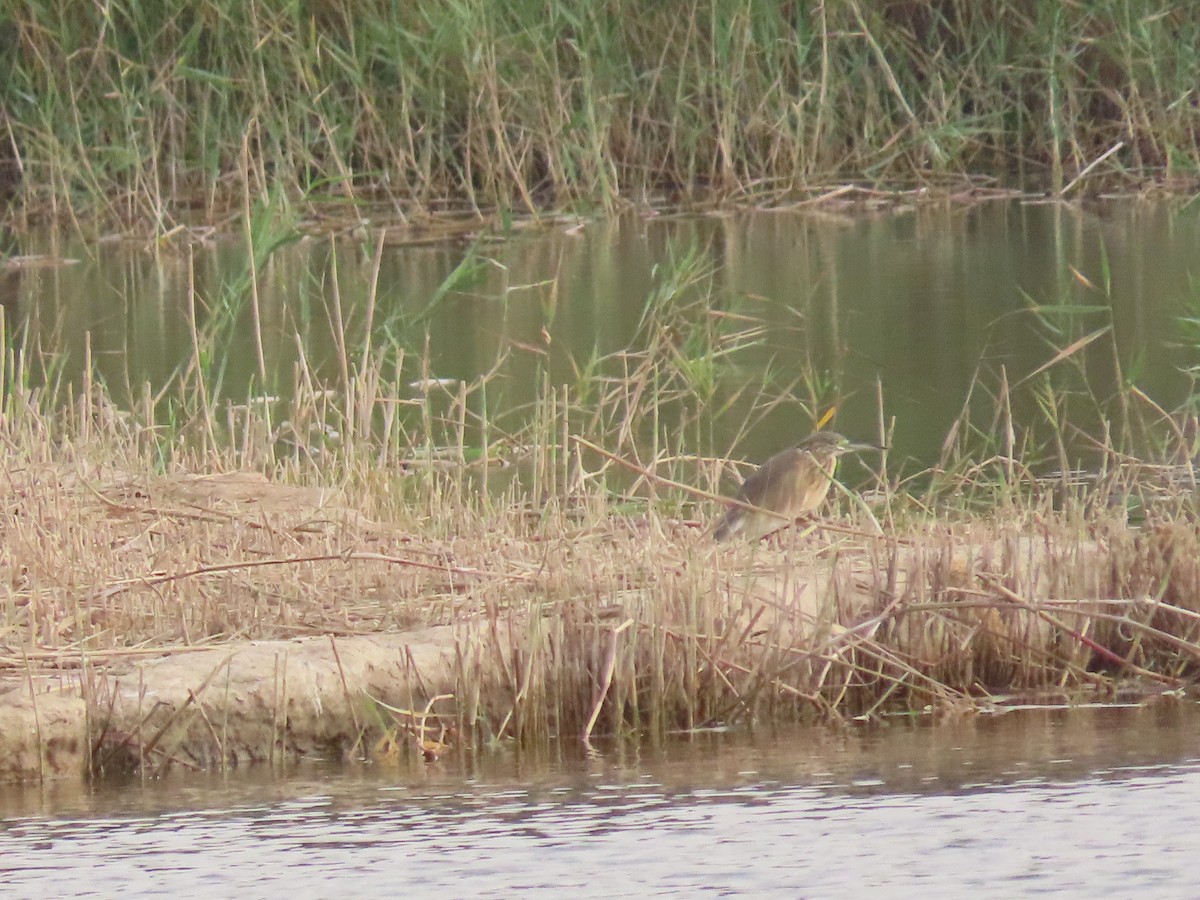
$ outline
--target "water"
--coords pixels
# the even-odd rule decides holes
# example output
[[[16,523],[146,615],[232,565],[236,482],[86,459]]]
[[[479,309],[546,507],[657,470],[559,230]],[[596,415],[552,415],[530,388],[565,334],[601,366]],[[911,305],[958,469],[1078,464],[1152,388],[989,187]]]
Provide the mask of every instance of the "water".
[[[1193,704],[1166,702],[1155,707],[1033,711],[926,726],[835,730],[792,728],[757,734],[711,734],[675,739],[662,748],[612,747],[591,758],[568,746],[550,758],[530,759],[497,752],[468,767],[453,761],[388,770],[300,770],[285,778],[264,773],[174,777],[158,784],[0,789],[0,890],[16,896],[85,895],[327,896],[342,893],[382,895],[718,895],[858,897],[864,889],[879,897],[1007,897],[1032,894],[1194,897],[1194,837],[1200,827],[1200,716]]]
[[[613,221],[521,231],[504,240],[387,247],[381,257],[374,327],[375,352],[403,358],[403,385],[424,375],[419,357],[428,354],[431,377],[469,381],[496,368],[487,399],[491,419],[529,403],[545,370],[553,383],[570,384],[591,356],[638,346],[637,325],[647,300],[668,278],[672,261],[694,250],[710,277],[682,290],[723,314],[749,317],[765,327],[754,343],[722,359],[712,409],[711,450],[758,458],[801,437],[812,423],[802,410],[839,404],[837,428],[860,438],[874,437],[880,415],[875,383],[882,384],[884,417],[896,419],[894,459],[930,465],[971,389],[986,430],[1003,368],[1012,386],[1081,336],[1112,329],[1046,375],[1078,425],[1097,434],[1102,424],[1097,407],[1127,380],[1168,410],[1189,396],[1191,384],[1180,371],[1196,362],[1177,321],[1200,305],[1193,279],[1200,234],[1200,210],[1134,202],[1087,206],[1034,205],[1006,202],[975,206],[911,208],[871,216],[785,212],[689,218],[626,216]],[[137,395],[144,381],[156,389],[190,359],[188,256],[175,250],[32,235],[22,239],[21,253],[56,253],[81,260],[79,265],[8,272],[0,283],[0,298],[9,313],[26,322],[69,379],[90,353],[105,381],[116,394]],[[315,237],[286,246],[259,273],[263,343],[270,393],[286,393],[298,356],[296,334],[315,377],[331,385],[340,379],[334,323],[341,320],[352,360],[358,356],[373,268],[373,245]],[[198,328],[213,327],[225,287],[245,271],[245,252],[235,236],[195,250],[195,303]],[[236,401],[257,390],[253,320],[245,303],[234,327],[220,331],[222,391]],[[1012,394],[1018,433],[1048,428],[1038,378]],[[750,412],[751,399],[765,382],[764,398],[791,397],[762,418]],[[719,328],[726,337],[746,326],[744,318],[724,317]],[[448,291],[438,291],[468,256],[470,261]]]
[[[1025,713],[917,727],[699,735],[652,751],[618,745],[590,758],[565,745],[548,759],[489,754],[478,761],[352,771],[307,766],[285,777],[266,773],[172,777],[160,783],[0,788],[0,891],[17,896],[80,894],[249,896],[355,894],[750,894],[768,896],[1011,896],[1031,893],[1193,895],[1192,837],[1200,831],[1200,716],[1189,705],[1168,703],[1150,708]],[[1196,362],[1177,321],[1197,302],[1192,271],[1200,238],[1200,213],[1146,204],[1069,207],[1008,204],[901,211],[872,217],[787,213],[684,219],[628,217],[573,230],[550,228],[479,246],[473,275],[431,302],[469,252],[465,244],[389,247],[382,256],[374,339],[378,352],[404,355],[402,384],[419,376],[427,337],[430,376],[469,380],[499,365],[490,416],[529,402],[542,371],[564,384],[581,360],[636,344],[638,319],[673,257],[696,248],[712,275],[692,290],[725,313],[751,316],[766,326],[759,341],[724,360],[714,407],[749,384],[780,392],[808,371],[824,384],[796,383],[790,401],[753,423],[735,452],[758,458],[807,431],[800,404],[836,399],[839,429],[858,438],[875,435],[877,381],[882,382],[884,415],[896,417],[895,453],[928,465],[977,377],[985,412],[1003,369],[1013,385],[1083,335],[1112,329],[1048,375],[1084,418],[1126,378],[1167,409],[1184,400],[1192,386],[1181,370]],[[190,357],[188,280],[194,280],[198,328],[218,321],[213,308],[245,259],[234,239],[196,250],[194,272],[185,254],[35,235],[23,238],[22,253],[55,252],[81,259],[79,265],[3,272],[0,295],[7,316],[27,324],[49,373],[75,380],[88,354],[117,397],[162,384]],[[283,248],[260,273],[263,349],[272,388],[288,383],[300,340],[315,375],[331,384],[338,380],[335,299],[340,297],[345,334],[360,336],[372,269],[370,247],[316,239]],[[255,390],[256,352],[245,309],[223,337],[222,391],[230,398]],[[746,407],[735,402],[713,425],[714,448],[723,452],[746,421]],[[1017,425],[1035,430],[1045,417],[1031,389],[1012,396]]]

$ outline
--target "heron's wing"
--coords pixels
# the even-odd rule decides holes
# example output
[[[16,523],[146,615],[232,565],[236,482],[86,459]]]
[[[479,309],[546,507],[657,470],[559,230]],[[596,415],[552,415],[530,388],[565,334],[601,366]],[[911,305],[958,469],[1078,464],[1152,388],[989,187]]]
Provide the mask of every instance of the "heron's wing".
[[[737,534],[741,529],[744,522],[744,510],[739,507],[730,507],[719,519],[713,531],[713,536],[716,541],[722,541]]]
[[[786,477],[787,472],[799,462],[798,457],[802,452],[793,448],[781,452],[771,457],[757,470],[744,481],[739,491],[738,499],[755,506],[763,506],[768,496],[769,489],[776,487],[779,481]]]

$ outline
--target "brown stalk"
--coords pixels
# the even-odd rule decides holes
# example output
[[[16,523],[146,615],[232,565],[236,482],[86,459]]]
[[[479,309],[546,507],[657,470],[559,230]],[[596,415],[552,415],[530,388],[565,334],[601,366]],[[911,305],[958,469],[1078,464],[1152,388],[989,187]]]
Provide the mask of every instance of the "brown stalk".
[[[1127,659],[1102,646],[1079,631],[1070,627],[1042,609],[1035,606],[1008,588],[994,577],[983,576],[986,583],[1014,604],[1036,614],[1049,624],[1067,634],[1109,662],[1132,671],[1141,676],[1174,686],[1181,685],[1179,679],[1153,672],[1136,665]]]
[[[529,576],[512,573],[493,573],[482,570],[446,565],[438,565],[371,552],[347,552],[272,559],[243,561],[202,566],[187,571],[171,574],[159,573],[113,582],[98,592],[98,596],[109,597],[133,587],[158,585],[203,575],[247,569],[274,566],[290,566],[307,563],[341,561],[381,562],[391,565],[412,567],[454,574],[527,582],[534,580]]]

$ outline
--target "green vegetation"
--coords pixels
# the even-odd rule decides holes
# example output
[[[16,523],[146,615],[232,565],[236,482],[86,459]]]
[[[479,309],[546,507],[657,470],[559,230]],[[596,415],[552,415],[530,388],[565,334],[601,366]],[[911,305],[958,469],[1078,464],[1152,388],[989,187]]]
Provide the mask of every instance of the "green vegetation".
[[[370,635],[446,625],[455,640],[453,690],[373,699],[407,711],[395,727],[412,732],[418,711],[436,705],[436,734],[477,749],[494,740],[689,728],[766,719],[954,713],[1033,699],[1103,697],[1138,678],[1143,688],[1183,690],[1200,663],[1200,539],[1195,525],[1194,408],[1164,414],[1131,384],[1109,399],[1086,393],[1084,356],[1108,331],[1065,305],[1037,311],[1060,348],[1046,368],[1015,384],[980,376],[951,433],[941,462],[927,473],[892,475],[886,453],[856,500],[837,492],[822,524],[755,545],[716,545],[705,531],[730,485],[723,460],[705,454],[713,419],[734,407],[708,401],[730,352],[757,333],[749,315],[727,316],[705,286],[708,272],[694,254],[679,253],[647,301],[635,346],[577,365],[571,384],[557,383],[543,367],[532,409],[490,413],[494,374],[466,383],[427,382],[412,401],[407,372],[429,373],[429,362],[371,344],[368,314],[343,334],[338,380],[324,383],[302,359],[287,397],[218,401],[227,323],[194,332],[191,360],[162,392],[119,409],[103,384],[30,386],[33,346],[5,347],[0,434],[5,447],[0,558],[0,667],[22,683],[77,667],[87,673],[94,722],[102,729],[109,671],[140,655],[300,635]],[[1113,424],[1092,435],[1095,469],[1038,474],[1076,435],[1074,408]],[[346,746],[371,747],[394,715],[383,706],[356,714]],[[759,387],[744,428],[781,401],[815,424],[824,407]],[[1032,390],[1046,411],[1040,437],[1012,422],[1013,396]],[[118,738],[150,759],[159,726]],[[220,686],[198,701],[208,722],[220,722]],[[888,437],[881,395],[879,439]],[[286,726],[287,703],[270,715]]]
[[[548,0],[540,3],[241,0],[154,3],[114,0],[103,4],[5,3],[0,12],[0,180],[14,189],[16,206],[25,216],[94,214],[107,223],[165,232],[184,222],[220,222],[245,210],[247,196],[280,196],[304,209],[357,221],[368,207],[403,219],[446,210],[509,212],[683,200],[759,203],[818,196],[849,180],[864,188],[987,186],[1006,179],[1037,179],[1061,194],[1195,182],[1200,128],[1200,9],[1168,0],[1099,0],[1082,4],[1038,0],[782,3],[744,0],[695,5]]]

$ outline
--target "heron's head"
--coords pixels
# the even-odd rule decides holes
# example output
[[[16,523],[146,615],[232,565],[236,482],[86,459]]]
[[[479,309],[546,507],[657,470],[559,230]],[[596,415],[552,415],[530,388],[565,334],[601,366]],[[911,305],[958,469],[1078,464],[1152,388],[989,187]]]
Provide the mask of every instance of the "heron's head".
[[[854,442],[840,434],[828,431],[818,431],[808,436],[798,445],[798,449],[809,452],[814,456],[826,458],[833,457],[835,458],[847,453],[865,450],[879,450],[883,448],[876,444],[864,442]]]

